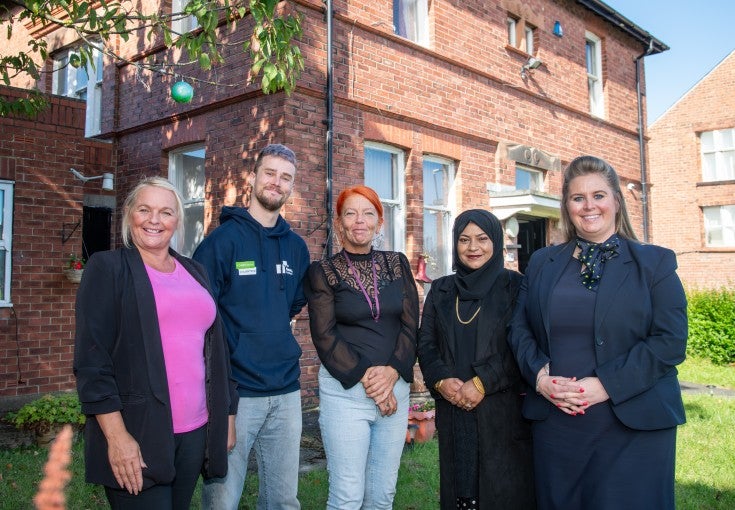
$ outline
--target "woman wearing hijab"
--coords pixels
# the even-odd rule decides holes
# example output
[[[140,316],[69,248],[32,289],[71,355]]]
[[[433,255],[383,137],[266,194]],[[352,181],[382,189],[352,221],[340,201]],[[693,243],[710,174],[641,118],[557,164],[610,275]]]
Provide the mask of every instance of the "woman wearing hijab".
[[[670,249],[638,243],[631,227],[617,174],[607,162],[587,155],[574,159],[564,172],[561,215],[562,230],[568,242],[536,251],[531,257],[513,321],[509,340],[526,381],[535,388],[524,401],[524,415],[532,421],[538,505],[539,509],[673,509],[676,427],[686,420],[675,366],[685,359],[687,332],[686,298],[676,271],[676,257]]]
[[[425,301],[418,343],[418,358],[425,381],[436,401],[436,418],[439,441],[441,509],[527,509],[535,507],[530,426],[521,416],[524,382],[505,338],[522,276],[503,267],[503,234],[499,220],[487,211],[475,209],[463,212],[456,219],[453,229],[453,260],[456,273],[434,281]]]

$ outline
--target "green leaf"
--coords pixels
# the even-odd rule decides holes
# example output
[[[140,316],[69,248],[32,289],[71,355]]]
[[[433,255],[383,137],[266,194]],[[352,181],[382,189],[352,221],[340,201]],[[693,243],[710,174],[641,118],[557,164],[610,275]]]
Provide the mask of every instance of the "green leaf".
[[[211,60],[208,54],[206,53],[202,53],[199,57],[199,64],[200,66],[203,70],[207,70],[211,69]]]

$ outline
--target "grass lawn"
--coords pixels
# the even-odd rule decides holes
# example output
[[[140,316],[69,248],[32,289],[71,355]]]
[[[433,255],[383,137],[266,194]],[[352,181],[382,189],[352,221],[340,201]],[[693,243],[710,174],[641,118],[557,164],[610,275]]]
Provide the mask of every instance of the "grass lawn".
[[[729,510],[735,508],[735,404],[735,398],[686,394],[684,398],[688,423],[678,428],[676,482],[677,510]],[[432,510],[438,508],[438,444],[434,441],[405,450],[402,460],[394,509],[399,510]],[[0,509],[15,510],[32,509],[31,500],[40,479],[47,450],[31,447],[0,451]],[[106,502],[102,489],[84,484],[81,442],[76,442],[73,452],[72,479],[67,490],[67,507],[71,510],[106,508]],[[687,381],[735,389],[735,367],[717,367],[699,360],[689,359],[680,368],[680,379]],[[326,470],[320,469],[303,475],[300,480],[299,495],[303,510],[319,510],[325,508],[328,484]],[[252,475],[247,482],[240,509],[254,509],[257,496],[257,479]],[[198,492],[191,508],[199,509]]]

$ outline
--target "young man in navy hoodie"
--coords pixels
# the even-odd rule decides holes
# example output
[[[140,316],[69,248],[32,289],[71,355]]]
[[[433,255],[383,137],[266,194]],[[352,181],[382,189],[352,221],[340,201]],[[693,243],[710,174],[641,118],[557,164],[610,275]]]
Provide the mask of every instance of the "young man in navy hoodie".
[[[236,423],[237,444],[229,456],[228,473],[225,478],[208,480],[203,487],[202,504],[203,509],[229,510],[238,508],[245,480],[249,453],[255,447],[260,482],[258,510],[300,509],[297,496],[300,441],[302,422],[299,376],[299,361],[301,350],[291,330],[290,321],[306,303],[301,283],[310,261],[307,245],[280,215],[280,211],[292,192],[296,169],[295,153],[283,145],[273,144],[264,148],[257,157],[254,170],[247,179],[252,188],[249,208],[223,207],[219,226],[203,240],[193,257],[206,267],[227,335],[233,376],[237,382],[240,399]]]

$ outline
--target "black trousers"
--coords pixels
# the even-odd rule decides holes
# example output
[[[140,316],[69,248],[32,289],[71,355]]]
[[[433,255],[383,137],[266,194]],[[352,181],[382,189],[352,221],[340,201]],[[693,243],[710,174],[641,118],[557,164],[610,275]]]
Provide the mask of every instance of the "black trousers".
[[[203,464],[206,435],[206,425],[195,430],[187,433],[175,434],[175,477],[172,483],[155,485],[140,492],[136,495],[130,494],[127,490],[105,487],[105,491],[111,510],[189,510],[193,493]]]

